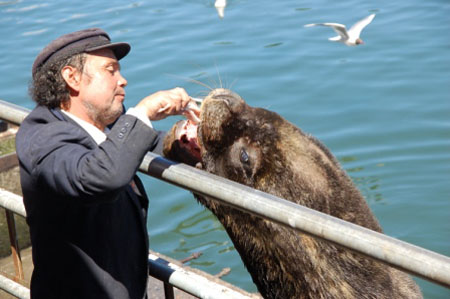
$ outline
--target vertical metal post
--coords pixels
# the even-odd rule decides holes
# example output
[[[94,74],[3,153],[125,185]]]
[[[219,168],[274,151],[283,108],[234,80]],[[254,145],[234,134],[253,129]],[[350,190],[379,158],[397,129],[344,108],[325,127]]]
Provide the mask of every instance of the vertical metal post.
[[[10,238],[11,250],[15,268],[15,271],[16,275],[14,279],[16,282],[20,282],[24,280],[24,276],[23,269],[17,237],[16,232],[16,228],[15,224],[14,215],[10,210],[5,209],[7,224],[8,224],[9,238]]]
[[[175,298],[174,293],[173,287],[169,284],[164,282],[164,288],[165,298],[168,299],[173,299]]]

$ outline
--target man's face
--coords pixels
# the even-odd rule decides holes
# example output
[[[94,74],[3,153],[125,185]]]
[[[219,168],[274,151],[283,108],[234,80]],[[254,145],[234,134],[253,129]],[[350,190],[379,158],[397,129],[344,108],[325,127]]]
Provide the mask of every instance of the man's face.
[[[124,88],[127,84],[126,79],[120,75],[120,66],[112,50],[108,49],[101,49],[87,54],[87,56],[81,78],[79,93],[80,100],[90,118],[96,126],[104,127],[112,123],[121,115],[123,108],[122,104],[124,100],[125,94]]]

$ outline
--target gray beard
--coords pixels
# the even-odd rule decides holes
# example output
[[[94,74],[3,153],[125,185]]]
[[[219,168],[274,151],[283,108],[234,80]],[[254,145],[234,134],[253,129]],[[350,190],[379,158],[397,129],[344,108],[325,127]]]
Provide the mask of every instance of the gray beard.
[[[123,111],[123,107],[122,105],[120,109],[114,110],[110,109],[104,110],[103,111],[94,106],[90,103],[86,102],[83,102],[83,104],[87,110],[87,112],[89,116],[94,122],[94,124],[100,125],[103,127],[105,127],[112,123],[119,118]]]

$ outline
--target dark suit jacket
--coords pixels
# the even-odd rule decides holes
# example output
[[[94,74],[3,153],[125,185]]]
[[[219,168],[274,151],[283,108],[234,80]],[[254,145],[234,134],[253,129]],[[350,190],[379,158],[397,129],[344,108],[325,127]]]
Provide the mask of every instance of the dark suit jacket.
[[[31,238],[34,267],[31,284],[31,298],[134,298],[144,298],[147,280],[148,238],[146,226],[146,217],[148,202],[143,186],[135,174],[146,152],[155,148],[160,149],[162,135],[131,115],[122,115],[111,128],[106,141],[98,145],[85,130],[58,110],[52,110],[38,105],[22,123],[16,138],[16,147],[20,164],[22,189]],[[133,177],[142,196],[138,196],[129,185]]]

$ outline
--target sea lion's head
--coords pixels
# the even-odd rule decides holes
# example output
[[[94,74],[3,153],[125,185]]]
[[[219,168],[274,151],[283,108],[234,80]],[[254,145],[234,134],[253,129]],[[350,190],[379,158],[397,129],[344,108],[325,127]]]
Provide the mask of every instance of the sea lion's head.
[[[201,166],[204,170],[265,192],[296,201],[293,197],[300,192],[314,193],[317,188],[321,188],[328,184],[325,171],[321,165],[333,163],[333,157],[309,136],[274,112],[261,108],[250,107],[238,94],[223,88],[213,90],[203,101],[201,107],[200,124],[195,124],[187,120],[178,122],[172,129],[165,140],[164,155],[170,159],[193,165]],[[314,200],[310,196],[309,205],[314,205]],[[296,182],[291,185],[287,182]]]
[[[201,149],[202,163],[204,169],[215,174],[249,186],[256,187],[258,181],[269,171],[273,171],[277,173],[282,171],[282,163],[273,164],[270,160],[274,159],[280,162],[282,158],[275,153],[272,149],[278,138],[276,127],[277,117],[275,113],[263,109],[250,107],[238,94],[226,89],[215,89],[205,99],[201,108],[201,120],[198,130],[198,142]]]

